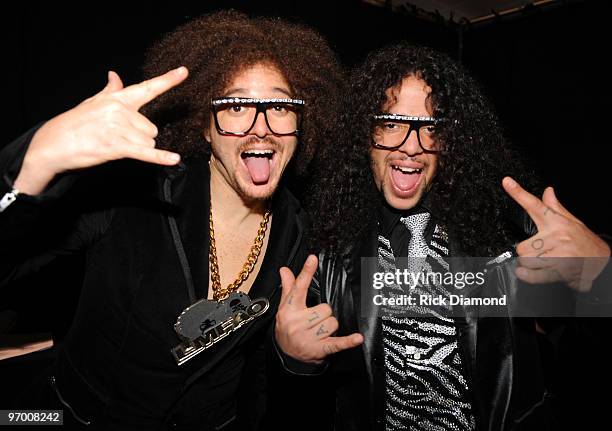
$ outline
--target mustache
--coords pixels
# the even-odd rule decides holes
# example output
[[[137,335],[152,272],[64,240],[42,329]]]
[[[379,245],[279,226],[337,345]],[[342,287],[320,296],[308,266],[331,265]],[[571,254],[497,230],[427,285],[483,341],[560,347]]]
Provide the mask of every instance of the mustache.
[[[385,158],[385,162],[400,161],[411,161],[419,163],[426,165],[428,164],[425,160],[421,160],[419,157],[413,156],[402,155],[400,156],[390,154]]]
[[[273,150],[277,150],[280,149],[281,145],[277,140],[272,137],[267,136],[264,138],[259,138],[255,136],[251,136],[241,143],[238,148],[240,153],[252,147],[257,144],[266,144],[272,147]]]

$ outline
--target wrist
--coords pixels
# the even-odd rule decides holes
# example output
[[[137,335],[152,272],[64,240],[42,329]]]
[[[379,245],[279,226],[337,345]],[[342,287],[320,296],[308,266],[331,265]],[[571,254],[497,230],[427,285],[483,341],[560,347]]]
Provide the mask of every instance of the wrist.
[[[26,154],[18,175],[13,184],[13,187],[22,193],[30,195],[37,195],[43,192],[49,183],[52,181],[56,174],[49,169],[48,166],[41,157],[38,157],[29,150]]]
[[[308,376],[319,375],[326,371],[329,362],[321,360],[314,362],[308,362],[298,359],[282,350],[275,338],[274,340],[274,348],[282,364],[283,368],[291,374]]]

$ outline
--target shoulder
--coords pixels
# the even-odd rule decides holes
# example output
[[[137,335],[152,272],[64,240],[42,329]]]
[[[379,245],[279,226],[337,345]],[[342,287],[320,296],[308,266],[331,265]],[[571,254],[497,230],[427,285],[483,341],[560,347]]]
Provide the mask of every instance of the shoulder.
[[[305,229],[310,226],[310,218],[308,214],[304,209],[300,202],[290,190],[285,185],[280,185],[273,198],[272,202],[273,210],[276,212],[285,214],[289,216],[294,216],[299,224]]]

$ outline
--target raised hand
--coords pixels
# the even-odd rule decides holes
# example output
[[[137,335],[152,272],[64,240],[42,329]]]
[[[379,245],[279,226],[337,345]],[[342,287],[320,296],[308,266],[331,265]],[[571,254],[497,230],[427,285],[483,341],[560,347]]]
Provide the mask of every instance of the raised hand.
[[[518,244],[516,248],[519,258],[516,274],[519,279],[529,283],[546,283],[562,281],[577,291],[585,292],[591,289],[593,280],[601,273],[608,261],[610,254],[610,247],[564,207],[557,199],[552,187],[546,187],[541,200],[524,189],[510,177],[505,177],[502,183],[505,190],[527,213],[536,225],[538,233]]]
[[[296,279],[289,268],[283,267],[280,271],[282,286],[282,295],[280,305],[276,317],[275,335],[277,343],[284,353],[299,361],[313,363],[321,363],[327,356],[340,351],[358,346],[363,342],[363,336],[358,333],[340,337],[331,336],[339,327],[337,319],[333,317],[331,308],[326,302],[310,308],[306,306],[307,292],[317,267],[317,258],[311,255],[307,259],[301,272]]]
[[[125,88],[119,76],[114,72],[108,72],[108,82],[105,88],[97,94],[45,123],[35,134],[26,153],[22,167],[14,185],[19,191],[30,194],[37,194],[43,191],[46,186],[56,175],[70,170],[86,168],[102,164],[108,161],[125,158],[130,158],[163,165],[175,165],[180,159],[180,155],[155,148],[155,138],[158,132],[157,127],[138,111],[143,106],[161,94],[181,83],[189,74],[185,67],[180,67],[165,74]]]

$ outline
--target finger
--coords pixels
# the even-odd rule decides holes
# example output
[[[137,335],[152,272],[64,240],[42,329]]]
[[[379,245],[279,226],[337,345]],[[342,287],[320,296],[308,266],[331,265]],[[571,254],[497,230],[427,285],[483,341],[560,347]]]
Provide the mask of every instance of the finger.
[[[180,160],[180,155],[169,151],[152,148],[140,145],[131,144],[124,146],[121,157],[129,158],[144,161],[144,162],[168,166],[177,164]]]
[[[555,259],[546,256],[546,251],[540,255],[535,257],[531,256],[520,256],[517,260],[517,267],[523,267],[529,269],[538,269],[549,268],[555,265]]]
[[[296,280],[296,284],[303,286],[310,286],[313,277],[317,269],[318,265],[318,261],[317,257],[313,255],[309,255],[306,260],[302,269]]]
[[[100,93],[110,93],[124,89],[123,88],[123,83],[121,79],[117,73],[113,71],[108,71],[107,79],[108,79],[107,85],[105,87]]]
[[[332,315],[332,310],[330,306],[326,303],[322,303],[314,307],[307,309],[304,317],[306,325],[305,328],[311,328],[315,326],[323,321]]]
[[[337,337],[330,337],[326,339],[323,343],[322,348],[324,356],[328,356],[338,352],[356,347],[362,344],[364,340],[363,336],[359,333],[355,333],[347,336]]]
[[[553,187],[547,187],[544,191],[542,198],[543,203],[550,208],[555,212],[569,219],[579,223],[583,223],[578,219],[572,214],[561,204],[557,198],[555,193]]]
[[[315,326],[311,330],[314,334],[315,338],[319,339],[323,339],[329,337],[337,330],[339,326],[338,322],[336,318],[332,316],[330,316]]]
[[[554,237],[546,236],[541,234],[537,234],[517,244],[516,249],[518,256],[525,257],[534,257],[542,255],[542,253],[549,251],[553,249],[557,243],[554,239]]]
[[[303,267],[295,281],[291,294],[290,294],[293,298],[292,304],[302,307],[306,307],[306,301],[307,293],[318,264],[317,258],[313,255],[309,255],[305,262]]]
[[[128,126],[119,126],[116,130],[126,141],[132,144],[150,148],[155,148],[156,141],[149,135],[144,133],[140,130],[134,127]]]
[[[540,199],[523,189],[516,181],[509,177],[505,177],[502,182],[503,188],[510,196],[514,200],[525,210],[532,219],[540,231],[545,222],[544,213],[547,207]]]
[[[157,137],[158,133],[158,129],[156,125],[151,122],[148,118],[138,112],[128,111],[129,121],[132,126],[152,138]]]
[[[187,76],[189,71],[184,67],[180,67],[170,71],[165,74],[125,88],[121,93],[121,97],[124,102],[135,109],[139,109],[144,105],[182,82]]]
[[[555,268],[545,269],[530,269],[522,267],[518,267],[515,271],[518,278],[523,281],[530,284],[546,284],[556,282],[564,280],[562,276]]]
[[[285,325],[290,324],[295,330],[308,331],[328,318],[332,315],[331,307],[327,304],[320,304],[315,307],[309,308],[289,307],[293,304],[286,304],[283,306],[279,307],[279,314],[281,314]],[[293,293],[289,292],[289,296]]]
[[[280,272],[281,284],[281,295],[280,306],[287,305],[292,305],[293,299],[291,292],[295,283],[295,278],[293,272],[287,267],[282,267],[279,272]]]

